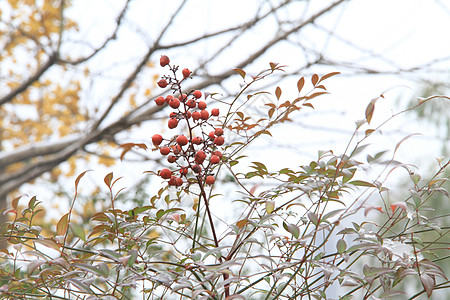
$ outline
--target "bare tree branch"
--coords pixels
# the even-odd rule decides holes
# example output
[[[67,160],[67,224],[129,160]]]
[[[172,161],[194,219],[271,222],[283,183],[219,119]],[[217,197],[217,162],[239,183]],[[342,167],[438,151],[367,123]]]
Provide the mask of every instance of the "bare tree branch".
[[[29,77],[22,83],[16,88],[0,99],[0,106],[10,101],[16,97],[18,95],[26,90],[33,83],[40,79],[43,74],[52,66],[57,62],[58,57],[59,53],[55,52],[54,53],[50,55],[46,63],[41,66],[33,75]]]
[[[127,0],[126,3],[120,12],[117,18],[116,19],[116,25],[114,30],[104,41],[101,45],[96,48],[88,55],[84,57],[79,58],[75,60],[71,60],[59,58],[61,59],[57,60],[61,63],[76,65],[83,63],[91,59],[103,50],[109,43],[117,38],[117,34],[120,28],[121,28],[122,22],[124,18],[129,7],[129,5],[132,0]]]

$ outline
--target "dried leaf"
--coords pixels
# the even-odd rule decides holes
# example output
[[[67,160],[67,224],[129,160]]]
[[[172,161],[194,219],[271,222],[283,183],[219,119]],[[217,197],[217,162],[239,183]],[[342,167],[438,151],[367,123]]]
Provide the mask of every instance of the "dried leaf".
[[[319,76],[317,74],[313,74],[312,79],[311,77],[311,81],[314,87],[315,85],[316,87],[317,82],[318,84]]]
[[[57,226],[56,230],[58,235],[62,236],[66,234],[68,228],[69,214],[70,213],[67,213],[61,217],[57,224]]]
[[[366,119],[368,123],[369,125],[372,119],[375,107],[375,105],[376,99],[372,99],[374,100],[371,100],[366,109],[365,113]]]
[[[297,84],[298,92],[300,93],[303,87],[304,87],[305,81],[304,77],[302,77],[298,80]]]
[[[333,72],[326,74],[320,78],[321,79],[317,82],[319,83],[323,81],[324,81],[324,80],[336,75],[341,74],[340,72]]]
[[[241,220],[236,222],[236,226],[240,229],[241,229],[248,223],[248,219],[243,219]]]
[[[104,181],[105,183],[108,187],[109,188],[111,189],[111,184],[113,177],[113,172],[112,172],[108,174],[104,177]]]
[[[275,91],[275,94],[278,100],[280,99],[282,92],[280,87],[278,85]]]
[[[236,69],[232,69],[239,74],[242,78],[245,78],[246,74],[247,73],[243,70],[238,68],[234,68]]]
[[[19,196],[15,198],[12,201],[12,208],[15,210],[13,211],[17,211],[18,207],[18,203],[22,196]]]

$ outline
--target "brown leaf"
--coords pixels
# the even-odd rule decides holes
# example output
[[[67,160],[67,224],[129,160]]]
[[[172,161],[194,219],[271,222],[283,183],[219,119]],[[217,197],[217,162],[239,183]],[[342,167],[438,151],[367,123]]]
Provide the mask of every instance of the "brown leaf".
[[[278,100],[280,99],[282,92],[280,87],[278,85],[275,91],[275,94]]]
[[[236,225],[239,229],[243,229],[241,228],[244,227],[248,222],[248,220],[247,219],[243,219],[241,220],[237,222],[236,221]]]
[[[319,83],[323,81],[324,80],[336,75],[340,74],[340,72],[332,72],[330,73],[329,73],[321,77],[321,80],[320,78]]]
[[[305,81],[304,77],[302,77],[298,80],[297,85],[299,94],[300,93],[305,83]]]
[[[370,123],[374,112],[376,99],[373,99],[368,105],[365,112],[366,119],[369,125]]]
[[[316,87],[317,82],[318,84],[319,76],[316,74],[314,74],[311,79],[311,81],[314,87],[315,85]]]
[[[239,74],[242,78],[245,78],[246,74],[247,73],[243,70],[238,68],[234,68],[236,69],[232,69]]]

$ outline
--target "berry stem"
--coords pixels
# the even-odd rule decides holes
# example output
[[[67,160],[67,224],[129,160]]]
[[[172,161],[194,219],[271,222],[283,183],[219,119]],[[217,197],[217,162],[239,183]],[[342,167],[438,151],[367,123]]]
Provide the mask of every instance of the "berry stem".
[[[206,194],[201,176],[197,176],[197,181],[201,191],[200,196],[203,197],[205,205],[206,210],[210,224],[213,237],[214,243],[216,247],[219,247],[219,243],[217,238],[213,221],[211,213],[209,207]]]

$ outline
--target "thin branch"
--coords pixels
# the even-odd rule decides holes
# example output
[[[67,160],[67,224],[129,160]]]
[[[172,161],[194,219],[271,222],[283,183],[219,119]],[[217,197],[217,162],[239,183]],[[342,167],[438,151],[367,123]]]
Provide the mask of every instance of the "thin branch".
[[[101,45],[96,48],[88,55],[84,57],[79,58],[76,60],[58,59],[59,62],[68,64],[75,65],[88,61],[104,49],[106,48],[106,47],[109,43],[117,38],[117,34],[119,30],[121,27],[122,22],[129,7],[129,3],[133,0],[127,0],[126,4],[125,4],[120,13],[116,19],[116,26],[114,30],[109,37],[107,37]]]
[[[6,95],[0,99],[0,106],[12,100],[13,99],[19,94],[23,92],[42,76],[47,70],[57,62],[59,53],[55,52],[49,56],[49,57],[46,63],[41,66],[37,71],[21,84],[16,88]]]
[[[188,0],[184,0],[172,16],[169,21],[161,32],[156,40],[153,45],[144,56],[139,64],[123,83],[119,91],[112,99],[110,104],[99,119],[95,123],[92,127],[94,130],[98,129],[100,125],[109,114],[115,105],[117,104],[124,94],[132,84],[138,75],[147,63],[154,52],[159,49],[159,43],[176,17],[180,12],[183,7]]]

